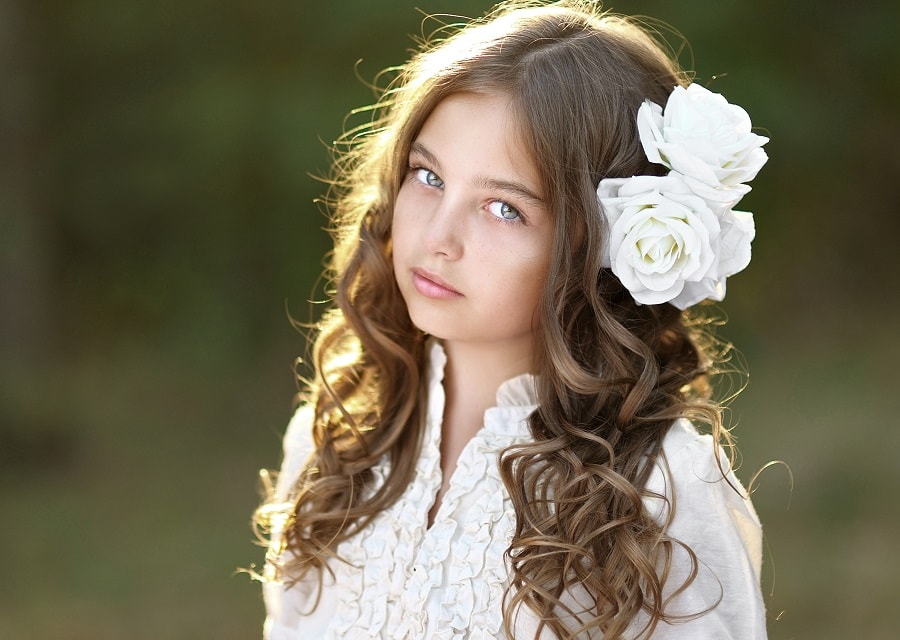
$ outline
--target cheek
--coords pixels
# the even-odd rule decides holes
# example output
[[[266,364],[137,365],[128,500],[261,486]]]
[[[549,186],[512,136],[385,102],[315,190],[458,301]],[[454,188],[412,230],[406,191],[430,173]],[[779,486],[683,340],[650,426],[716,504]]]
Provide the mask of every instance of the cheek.
[[[531,284],[529,297],[532,302],[532,308],[536,311],[540,304],[541,299],[548,284],[548,280],[550,268],[549,249],[546,255],[544,253],[534,266],[529,274],[529,281]]]
[[[540,304],[545,285],[546,277],[546,272],[533,274],[532,286],[528,292],[529,308],[532,312],[536,312]]]
[[[406,245],[405,236],[406,225],[402,215],[402,211],[399,198],[398,199],[393,210],[391,225],[391,241],[392,253],[395,263],[399,255],[402,254]]]
[[[391,226],[391,233],[394,255],[403,254],[408,251],[414,231],[410,214],[411,208],[410,196],[406,193],[404,188],[401,188],[395,202]]]
[[[497,302],[496,312],[501,316],[509,313],[510,308],[521,309],[523,316],[530,317],[537,310],[545,288],[549,269],[549,265],[542,255],[511,265],[502,271],[503,276],[496,283],[495,293]]]

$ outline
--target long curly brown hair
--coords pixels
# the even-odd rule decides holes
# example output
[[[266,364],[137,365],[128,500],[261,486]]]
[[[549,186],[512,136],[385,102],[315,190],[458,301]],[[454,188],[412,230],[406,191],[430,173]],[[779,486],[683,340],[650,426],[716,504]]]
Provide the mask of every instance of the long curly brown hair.
[[[606,232],[595,191],[601,178],[660,173],[642,153],[634,116],[645,98],[663,105],[672,89],[687,78],[650,32],[625,18],[604,13],[594,3],[569,0],[555,3],[507,2],[483,19],[460,28],[442,27],[397,74],[372,109],[371,123],[346,133],[335,159],[336,175],[330,196],[335,247],[326,272],[334,291],[334,307],[319,324],[313,351],[315,374],[304,399],[314,406],[314,453],[294,488],[290,505],[263,504],[254,516],[264,534],[274,512],[283,509],[287,519],[273,555],[280,577],[297,580],[311,571],[321,573],[340,542],[351,538],[398,498],[411,481],[422,440],[426,395],[424,335],[412,324],[395,281],[391,263],[391,218],[411,145],[427,117],[444,97],[459,92],[501,92],[511,98],[525,143],[542,174],[542,190],[554,218],[555,242],[535,340],[539,372],[539,409],[529,418],[533,441],[503,452],[499,468],[516,511],[516,534],[507,552],[512,577],[504,608],[505,631],[512,636],[512,612],[527,605],[558,638],[571,638],[590,630],[617,639],[641,611],[646,617],[645,636],[666,616],[663,586],[676,544],[643,508],[646,481],[667,429],[675,419],[685,416],[708,425],[718,443],[728,440],[717,405],[710,400],[707,376],[713,359],[700,342],[701,332],[670,304],[638,306],[610,270],[601,267],[601,250]],[[576,585],[591,597],[586,611],[569,611],[562,597]],[[385,483],[372,487],[372,466],[384,459],[391,461]]]

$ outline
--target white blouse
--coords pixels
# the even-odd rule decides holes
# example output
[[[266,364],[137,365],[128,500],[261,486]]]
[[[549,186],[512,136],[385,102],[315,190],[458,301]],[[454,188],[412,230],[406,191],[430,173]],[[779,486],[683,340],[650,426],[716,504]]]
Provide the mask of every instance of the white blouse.
[[[534,378],[526,374],[507,381],[498,389],[496,406],[486,411],[483,427],[463,450],[431,528],[426,522],[441,483],[440,440],[445,398],[442,384],[446,355],[436,342],[430,353],[429,392],[426,432],[414,479],[397,502],[377,516],[361,533],[337,546],[338,559],[329,562],[317,607],[317,576],[310,576],[289,588],[278,582],[266,582],[263,587],[267,613],[264,631],[265,640],[464,639],[506,638],[502,623],[503,595],[510,581],[503,554],[512,540],[516,515],[499,474],[497,456],[505,447],[530,440],[527,418],[536,408]],[[689,421],[677,421],[663,439],[663,452],[649,480],[648,489],[668,497],[676,509],[667,534],[691,547],[699,560],[699,575],[687,590],[673,599],[666,612],[690,615],[712,608],[708,613],[672,625],[658,624],[653,637],[686,639],[765,638],[765,613],[759,583],[761,556],[761,527],[748,496],[730,471],[725,482],[717,465],[711,437],[699,435]],[[304,405],[291,420],[284,439],[284,460],[276,488],[276,499],[285,500],[313,449],[311,434],[312,409]],[[538,621],[530,610],[522,607],[515,616],[515,639],[533,639]],[[680,586],[691,567],[687,554],[676,549],[669,585]],[[647,498],[644,505],[660,523],[667,514],[663,500]],[[376,485],[385,479],[387,462],[374,466]],[[635,620],[631,628],[640,629],[641,620]]]

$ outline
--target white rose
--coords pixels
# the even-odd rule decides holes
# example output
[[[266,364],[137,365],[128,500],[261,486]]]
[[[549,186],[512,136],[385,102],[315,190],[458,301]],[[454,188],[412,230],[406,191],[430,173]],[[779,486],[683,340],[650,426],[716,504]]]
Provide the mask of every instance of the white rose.
[[[768,138],[752,133],[750,119],[744,108],[728,103],[724,97],[697,84],[690,84],[687,89],[677,86],[668,99],[664,110],[657,104],[647,101],[640,107],[637,118],[638,130],[645,153],[651,162],[661,164],[682,175],[693,191],[702,197],[732,206],[751,189],[745,183],[753,179],[769,158],[761,146],[768,142]]]
[[[639,304],[658,304],[669,302],[682,309],[708,298],[721,300],[725,293],[724,278],[744,268],[750,260],[750,242],[753,237],[753,222],[751,214],[731,211],[708,202],[694,194],[679,174],[672,173],[665,177],[637,176],[626,179],[604,179],[598,187],[598,197],[609,224],[608,236],[603,255],[603,266],[611,269]]]
[[[724,299],[726,292],[726,278],[741,271],[749,264],[751,257],[751,243],[756,233],[752,213],[728,210],[719,219],[721,229],[716,250],[717,264],[710,271],[707,277],[697,282],[686,282],[682,292],[670,301],[674,306],[683,309],[707,299],[719,301]]]

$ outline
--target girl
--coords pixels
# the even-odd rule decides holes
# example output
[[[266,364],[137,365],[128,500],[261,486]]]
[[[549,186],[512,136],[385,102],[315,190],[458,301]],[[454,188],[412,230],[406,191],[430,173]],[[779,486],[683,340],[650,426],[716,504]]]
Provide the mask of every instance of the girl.
[[[722,449],[729,439],[707,385],[715,354],[684,310],[706,298],[723,299],[725,278],[747,265],[753,231],[751,215],[732,210],[767,157],[743,110],[689,81],[655,41],[637,25],[581,2],[566,1],[544,6],[514,2],[424,48],[406,65],[375,107],[372,126],[349,137],[333,199],[335,249],[328,268],[334,287],[334,306],[317,328],[313,357],[316,374],[285,436],[285,458],[276,486],[255,517],[269,544],[264,582],[268,640],[343,638],[765,638],[759,585],[761,526]]]

